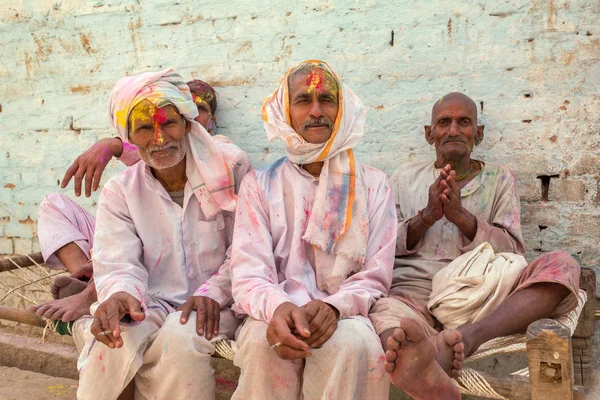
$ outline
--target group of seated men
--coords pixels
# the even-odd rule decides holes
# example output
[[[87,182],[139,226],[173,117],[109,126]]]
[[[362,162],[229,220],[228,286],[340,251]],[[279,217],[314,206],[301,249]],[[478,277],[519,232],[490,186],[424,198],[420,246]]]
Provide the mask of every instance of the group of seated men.
[[[95,218],[64,195],[47,195],[39,210],[39,240],[47,266],[67,269],[72,275],[57,278],[53,286],[55,300],[33,307],[37,314],[54,320],[76,321],[74,336],[81,353],[78,364],[80,376],[78,399],[215,399],[214,371],[209,360],[221,338],[236,339],[235,365],[242,370],[233,399],[388,399],[390,381],[415,399],[460,399],[460,394],[450,379],[461,374],[463,360],[489,339],[523,331],[533,320],[565,314],[577,306],[579,266],[566,252],[550,252],[528,264],[523,258],[524,248],[515,180],[508,168],[472,159],[472,149],[483,141],[484,127],[478,124],[476,103],[462,93],[446,94],[434,104],[424,138],[435,150],[435,160],[399,166],[390,181],[382,171],[360,163],[353,152],[365,133],[366,108],[325,62],[308,60],[290,69],[263,105],[262,116],[268,140],[281,139],[287,155],[268,166],[253,170],[245,153],[224,136],[210,134],[215,121],[216,92],[202,81],[185,82],[173,69],[121,78],[112,91],[108,116],[119,137],[101,140],[79,157],[67,171],[62,186],[74,178],[76,195],[97,190],[104,167],[114,155],[130,167],[110,179],[101,190]]]

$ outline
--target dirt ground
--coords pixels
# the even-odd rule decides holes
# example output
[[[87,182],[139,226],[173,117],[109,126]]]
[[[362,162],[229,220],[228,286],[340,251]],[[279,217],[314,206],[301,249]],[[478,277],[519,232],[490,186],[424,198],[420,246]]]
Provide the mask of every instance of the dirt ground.
[[[54,400],[58,399],[65,400],[76,400],[77,382],[74,380],[49,376],[33,372],[7,367],[0,366],[0,400]]]
[[[76,400],[77,381],[69,379],[59,378],[22,370],[15,368],[4,367],[0,366],[0,400]],[[586,392],[586,400],[600,400],[600,387],[596,384],[600,382],[600,371],[597,370],[593,372],[595,377],[594,381],[595,385]]]

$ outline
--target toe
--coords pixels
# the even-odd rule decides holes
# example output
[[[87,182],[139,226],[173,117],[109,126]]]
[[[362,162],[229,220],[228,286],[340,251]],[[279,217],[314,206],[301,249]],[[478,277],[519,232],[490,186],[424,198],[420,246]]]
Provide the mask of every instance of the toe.
[[[397,358],[397,352],[395,351],[387,350],[385,354],[386,360],[389,362],[394,362]]]
[[[60,320],[63,315],[65,314],[65,310],[60,308],[58,308],[50,317],[51,320]]]
[[[389,373],[393,373],[395,369],[395,363],[389,362],[385,362],[384,365],[384,369]]]
[[[398,350],[400,347],[400,342],[390,336],[387,340],[387,348],[394,351]]]
[[[407,336],[403,328],[395,328],[390,338],[391,339],[395,340],[397,343],[401,343],[402,341],[406,340]]]
[[[422,341],[425,337],[425,335],[419,324],[415,320],[408,318],[404,318],[400,320],[401,327],[407,339],[413,342],[418,342]]]

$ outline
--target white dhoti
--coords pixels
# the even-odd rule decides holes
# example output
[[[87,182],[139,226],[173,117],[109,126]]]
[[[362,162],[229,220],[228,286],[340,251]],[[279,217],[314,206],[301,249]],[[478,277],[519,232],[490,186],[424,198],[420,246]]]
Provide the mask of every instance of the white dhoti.
[[[303,360],[282,360],[266,341],[266,331],[268,326],[265,322],[247,318],[241,330],[237,343],[239,348],[233,363],[242,370],[237,389],[231,399],[236,400],[278,400],[291,400],[301,398],[308,400],[319,399],[343,400],[354,399],[375,400],[388,399],[390,383],[384,369],[385,358],[379,338],[369,326],[363,322],[355,319],[346,319],[339,321],[337,329],[330,339],[320,348],[311,350],[312,356]]]
[[[220,315],[219,337],[209,341],[203,336],[199,336],[196,331],[196,311],[191,313],[188,322],[184,325],[180,323],[181,312],[168,312],[173,310],[153,302],[149,303],[146,319],[136,326],[127,326],[122,334],[123,347],[119,349],[112,349],[97,341],[90,331],[93,317],[83,317],[76,322],[74,329],[74,339],[81,353],[78,362],[78,368],[80,376],[77,398],[81,400],[115,400],[133,379],[135,384],[135,399],[192,399],[211,400],[215,398],[215,383],[214,370],[211,364],[211,356],[215,351],[214,343],[225,335],[231,338],[240,322],[229,308],[222,309]]]

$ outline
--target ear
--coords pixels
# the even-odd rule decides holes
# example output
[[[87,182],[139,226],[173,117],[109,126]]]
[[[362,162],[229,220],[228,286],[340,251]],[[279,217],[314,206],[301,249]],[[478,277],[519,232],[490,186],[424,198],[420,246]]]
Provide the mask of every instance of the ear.
[[[475,144],[478,145],[483,141],[484,135],[484,125],[478,125],[477,128],[477,134],[475,140]]]
[[[216,121],[216,117],[214,116],[212,116],[207,123],[207,125],[206,129],[208,133],[211,133],[212,129],[215,125]]]
[[[431,125],[425,125],[424,127],[425,133],[425,137],[428,144],[433,145],[434,143],[431,130]]]
[[[186,124],[185,133],[186,134],[190,133],[191,129],[191,121],[190,121],[186,119],[184,119]]]

